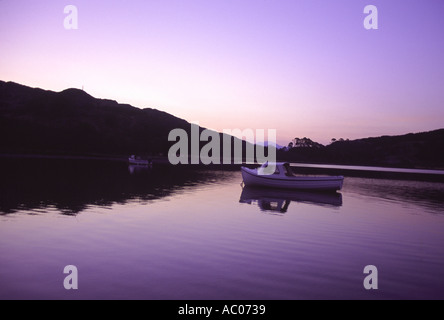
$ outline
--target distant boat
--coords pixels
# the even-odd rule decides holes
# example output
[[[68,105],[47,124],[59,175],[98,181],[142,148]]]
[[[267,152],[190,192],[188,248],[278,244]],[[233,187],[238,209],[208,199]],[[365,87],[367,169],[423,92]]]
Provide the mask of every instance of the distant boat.
[[[251,186],[287,189],[305,190],[336,191],[342,189],[344,177],[342,176],[295,176],[288,163],[274,163],[274,164],[266,162],[260,168],[252,169],[245,167],[241,167],[242,176],[245,186]],[[265,174],[266,168],[271,165],[275,165],[276,169],[273,174]]]
[[[152,164],[153,163],[149,160],[144,159],[140,159],[140,157],[136,157],[135,155],[131,155],[128,159],[130,165],[136,165],[147,166]]]

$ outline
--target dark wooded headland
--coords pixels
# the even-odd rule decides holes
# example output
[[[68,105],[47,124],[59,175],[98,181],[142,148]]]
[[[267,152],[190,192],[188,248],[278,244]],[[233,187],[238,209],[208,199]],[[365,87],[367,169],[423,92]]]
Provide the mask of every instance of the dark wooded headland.
[[[178,128],[190,131],[189,123],[170,114],[151,108],[141,109],[125,104],[120,104],[113,100],[97,99],[79,89],[68,89],[61,92],[55,92],[24,86],[16,83],[0,81],[0,154],[22,154],[76,156],[98,156],[125,157],[130,154],[153,156],[166,156],[173,142],[168,141],[168,135],[171,130]],[[315,143],[307,145],[295,146],[290,149],[277,151],[278,160],[301,162],[421,168],[444,168],[444,129],[429,132],[394,136],[388,136],[347,141],[337,141],[327,146]]]
[[[408,168],[417,168],[444,169],[444,129],[434,131],[396,136],[386,136],[346,141],[336,141],[327,146],[318,145],[303,147],[294,147],[285,152],[279,150],[277,155],[279,159],[299,162],[314,163],[324,163],[350,165],[373,166]]]

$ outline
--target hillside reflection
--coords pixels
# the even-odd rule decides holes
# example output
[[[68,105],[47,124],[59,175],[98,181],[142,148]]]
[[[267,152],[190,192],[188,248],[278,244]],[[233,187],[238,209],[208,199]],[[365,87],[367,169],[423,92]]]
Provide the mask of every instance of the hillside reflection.
[[[19,211],[25,211],[29,213],[44,211],[48,209],[55,209],[63,215],[76,215],[92,206],[109,207],[115,204],[124,204],[132,201],[147,202],[163,198],[172,195],[185,189],[212,183],[224,177],[219,173],[180,167],[164,166],[160,165],[153,168],[141,167],[130,167],[124,163],[106,161],[74,160],[21,159],[17,160],[3,159],[0,163],[0,215],[10,214]]]

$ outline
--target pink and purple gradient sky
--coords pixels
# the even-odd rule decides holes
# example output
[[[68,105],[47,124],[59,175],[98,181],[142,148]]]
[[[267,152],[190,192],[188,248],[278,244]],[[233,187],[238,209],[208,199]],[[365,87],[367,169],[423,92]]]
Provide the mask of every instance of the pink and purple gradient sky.
[[[292,138],[306,136],[325,144],[332,138],[357,138],[432,130],[444,127],[444,3],[440,0],[276,0],[191,0],[95,1],[73,0],[66,1],[0,0],[0,79],[51,90],[60,91],[70,87],[82,88],[95,97],[112,99],[139,107],[153,107],[219,131],[230,128],[277,129],[278,144],[287,144]],[[368,31],[363,27],[364,7],[369,4],[377,5],[379,12],[379,30]],[[65,30],[63,24],[65,16],[63,9],[69,3],[78,7],[79,30]]]

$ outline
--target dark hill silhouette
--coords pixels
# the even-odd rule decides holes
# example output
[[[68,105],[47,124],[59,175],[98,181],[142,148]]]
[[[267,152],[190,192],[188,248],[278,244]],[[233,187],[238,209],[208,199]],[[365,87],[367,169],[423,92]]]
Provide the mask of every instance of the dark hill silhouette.
[[[387,136],[368,138],[348,141],[337,141],[327,146],[323,146],[318,148],[293,148],[286,152],[282,151],[278,152],[278,157],[289,161],[355,165],[361,165],[416,168],[444,168],[444,129],[420,133],[410,133],[405,135],[395,136]]]
[[[150,108],[140,109],[127,104],[120,104],[112,100],[98,99],[79,89],[68,89],[61,92],[56,92],[24,86],[16,83],[0,81],[0,154],[78,155],[84,156],[99,155],[126,156],[130,154],[149,155],[166,155],[173,142],[168,142],[168,134],[172,129],[180,128],[190,132],[190,124],[184,120],[162,111]],[[278,159],[300,162],[407,167],[444,168],[444,129],[435,131],[397,136],[387,136],[349,141],[337,141],[327,146],[320,145],[307,138],[297,139],[296,147],[286,151],[277,151]],[[246,143],[243,141],[244,153]],[[223,140],[220,133],[221,146]],[[202,147],[207,142],[201,142]]]
[[[125,155],[130,154],[154,154],[165,153],[169,150],[168,133],[175,128],[182,128],[188,131],[190,126],[188,122],[161,111],[153,109],[141,109],[125,104],[120,104],[115,101],[95,98],[80,89],[68,89],[58,93],[35,88],[31,88],[14,83],[0,81],[0,132],[2,139],[0,152],[5,153],[71,154],[69,155],[90,154]]]
[[[79,156],[126,156],[133,154],[144,156],[166,156],[170,148],[175,142],[168,142],[168,136],[171,130],[179,128],[185,130],[190,138],[190,123],[165,112],[150,108],[140,109],[127,104],[121,104],[112,100],[98,99],[79,89],[67,89],[61,92],[48,91],[37,88],[32,88],[11,82],[0,81],[0,133],[1,137],[0,152],[4,154],[27,154],[50,155]],[[224,135],[219,133],[221,151],[223,147]],[[231,136],[232,145],[240,139]],[[244,156],[246,151],[246,142],[242,141]],[[201,147],[208,142],[200,142]],[[189,152],[191,142],[189,139]]]
[[[413,167],[431,167],[444,168],[444,129],[434,131],[396,136],[386,136],[348,141],[335,142],[327,148],[330,158],[343,162],[349,159],[355,162],[365,163],[367,162],[379,165],[390,166]]]

